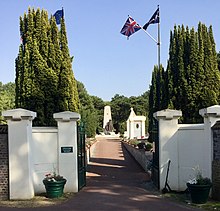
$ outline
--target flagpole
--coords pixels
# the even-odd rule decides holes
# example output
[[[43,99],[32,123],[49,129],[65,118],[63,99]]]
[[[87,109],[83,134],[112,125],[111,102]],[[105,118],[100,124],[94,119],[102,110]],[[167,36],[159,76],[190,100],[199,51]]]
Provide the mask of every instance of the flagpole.
[[[64,18],[64,10],[62,6],[62,18]]]
[[[157,43],[158,47],[158,70],[160,70],[160,43],[161,45],[160,40],[160,13],[159,15],[158,28],[158,39]],[[158,11],[159,9],[159,4],[158,6]]]

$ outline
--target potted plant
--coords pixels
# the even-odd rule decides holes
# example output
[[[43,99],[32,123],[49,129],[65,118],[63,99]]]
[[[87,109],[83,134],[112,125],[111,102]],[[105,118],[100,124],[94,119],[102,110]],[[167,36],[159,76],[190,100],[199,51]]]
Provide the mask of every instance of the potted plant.
[[[43,184],[45,185],[46,193],[48,198],[57,198],[63,195],[63,190],[67,180],[61,176],[54,173],[53,174],[49,173],[50,174],[46,174],[44,179],[43,180]]]
[[[212,184],[211,179],[207,177],[203,177],[201,172],[198,167],[196,170],[196,177],[187,182],[187,186],[190,194],[192,203],[198,204],[202,204],[207,202]]]

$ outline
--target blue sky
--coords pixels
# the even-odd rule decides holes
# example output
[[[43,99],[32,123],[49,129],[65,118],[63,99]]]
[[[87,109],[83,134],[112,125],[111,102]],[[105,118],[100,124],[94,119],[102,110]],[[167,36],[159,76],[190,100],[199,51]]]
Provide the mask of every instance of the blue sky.
[[[157,44],[141,30],[131,36],[129,40],[124,36],[119,33],[129,15],[135,19],[140,25],[144,25],[150,18],[160,4],[160,13],[161,21],[160,25],[161,37],[161,63],[166,68],[169,50],[169,43],[170,33],[173,29],[175,24],[198,28],[199,20],[207,26],[212,25],[216,44],[216,49],[219,53],[220,43],[220,15],[219,11],[220,5],[220,0],[187,0],[183,1],[171,0],[116,0],[44,0],[1,0],[0,5],[1,10],[0,17],[1,34],[0,44],[1,48],[0,55],[0,81],[4,83],[14,82],[15,78],[15,59],[17,56],[20,42],[19,25],[19,16],[23,16],[24,12],[27,12],[29,6],[36,9],[38,8],[47,10],[49,14],[53,14],[59,9],[64,8],[66,26],[68,38],[68,43],[71,55],[74,56],[73,69],[76,79],[82,82],[90,95],[94,95],[108,101],[116,94],[127,96],[127,97],[140,95],[149,89],[153,67],[157,64]],[[148,26],[148,32],[157,40],[157,24]]]

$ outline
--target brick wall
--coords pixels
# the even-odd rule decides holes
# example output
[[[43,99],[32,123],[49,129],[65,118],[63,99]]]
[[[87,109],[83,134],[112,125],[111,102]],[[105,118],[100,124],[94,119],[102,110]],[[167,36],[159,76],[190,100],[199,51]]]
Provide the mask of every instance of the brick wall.
[[[0,199],[8,199],[9,197],[9,181],[8,176],[9,178],[8,159],[8,129],[7,125],[0,125]]]
[[[213,139],[213,153],[212,170],[212,180],[213,184],[212,191],[212,198],[218,200],[220,200],[220,123],[218,120],[215,125],[212,127]]]

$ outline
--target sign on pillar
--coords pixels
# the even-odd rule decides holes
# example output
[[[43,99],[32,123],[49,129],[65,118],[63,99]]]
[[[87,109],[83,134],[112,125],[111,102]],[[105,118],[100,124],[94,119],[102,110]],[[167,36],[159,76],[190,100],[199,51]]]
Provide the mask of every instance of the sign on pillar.
[[[77,122],[80,118],[80,114],[74,112],[66,111],[64,112],[56,113],[54,114],[54,118],[57,122],[58,126],[58,150],[59,148],[58,157],[58,172],[59,174],[67,179],[67,182],[64,189],[64,192],[78,192],[78,172],[77,151]]]

